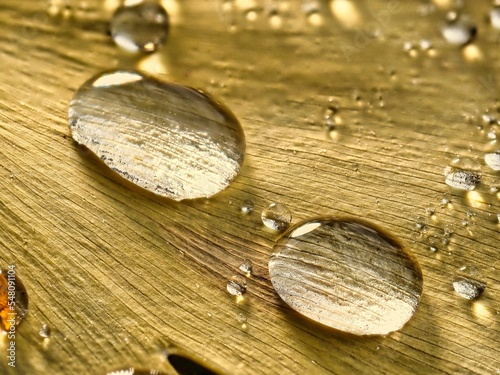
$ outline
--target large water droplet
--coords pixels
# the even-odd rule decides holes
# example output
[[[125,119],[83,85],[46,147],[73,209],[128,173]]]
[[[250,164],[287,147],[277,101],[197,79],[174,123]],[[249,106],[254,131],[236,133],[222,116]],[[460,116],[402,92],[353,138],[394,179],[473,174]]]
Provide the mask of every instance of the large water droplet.
[[[495,151],[497,152],[485,154],[484,159],[487,165],[492,169],[496,171],[500,171],[500,151]]]
[[[278,231],[284,230],[290,225],[292,218],[290,210],[284,205],[279,203],[272,203],[271,205],[263,210],[261,216],[262,221],[266,227]]]
[[[28,312],[28,297],[27,292],[23,284],[16,274],[15,268],[13,266],[9,266],[9,268],[0,270],[0,331],[4,331],[8,332],[13,330],[24,318]]]
[[[277,241],[270,259],[269,268],[272,284],[282,299],[298,312],[318,322],[339,330],[358,335],[386,334],[399,329],[411,318],[419,302],[423,286],[422,273],[416,261],[398,242],[369,223],[353,219],[342,219],[327,217],[303,222],[288,230],[284,236]]]
[[[456,293],[462,297],[470,300],[478,298],[482,294],[486,288],[486,283],[480,280],[480,275],[478,271],[475,267],[470,267],[464,266],[459,269],[454,277],[453,282],[453,287]]]
[[[448,167],[444,170],[445,179],[445,183],[450,186],[458,189],[467,190],[474,190],[477,185],[481,182],[481,174],[478,172],[467,170],[463,170],[458,168]]]
[[[135,52],[139,51],[148,52],[152,52],[165,43],[168,34],[169,20],[167,12],[158,2],[149,0],[137,1],[126,1],[124,5],[118,8],[114,14],[111,21],[110,29],[112,37],[116,44],[122,48],[130,52]]]
[[[476,26],[471,23],[468,18],[464,17],[459,17],[448,22],[442,29],[442,34],[448,43],[456,45],[464,45],[471,41],[475,37],[477,30]]]
[[[85,145],[118,174],[143,188],[163,196],[177,200],[209,197],[223,190],[236,176],[242,164],[245,150],[245,138],[241,126],[230,110],[201,92],[181,85],[160,81],[143,73],[131,70],[117,70],[100,74],[83,84],[73,97],[69,110],[69,119],[73,138],[80,144]]]

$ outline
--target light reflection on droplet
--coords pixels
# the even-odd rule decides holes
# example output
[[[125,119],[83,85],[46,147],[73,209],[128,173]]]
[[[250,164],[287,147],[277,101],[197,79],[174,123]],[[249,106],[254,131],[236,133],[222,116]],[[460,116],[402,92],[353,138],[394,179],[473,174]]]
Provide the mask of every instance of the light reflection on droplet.
[[[360,11],[355,3],[349,0],[333,0],[330,4],[330,8],[332,13],[343,26],[349,29],[355,28],[359,28],[363,21],[362,16]]]

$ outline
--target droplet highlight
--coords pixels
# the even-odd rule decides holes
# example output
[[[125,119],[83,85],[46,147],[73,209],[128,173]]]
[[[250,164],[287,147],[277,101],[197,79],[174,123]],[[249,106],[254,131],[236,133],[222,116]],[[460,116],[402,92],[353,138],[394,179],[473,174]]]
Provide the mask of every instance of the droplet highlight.
[[[286,229],[290,225],[292,218],[291,212],[286,205],[279,203],[272,203],[271,205],[263,210],[261,216],[262,221],[265,226],[273,230],[277,231],[281,231]]]
[[[111,21],[110,28],[111,34],[114,41],[118,46],[127,51],[132,52],[152,52],[156,50],[165,43],[168,34],[169,26],[169,18],[167,12],[157,1],[149,0],[141,1],[127,1],[115,11]]]
[[[69,119],[72,136],[76,142],[87,147],[110,168],[124,178],[149,191],[177,201],[211,196],[225,189],[236,176],[242,166],[245,150],[245,136],[238,121],[231,111],[202,92],[182,85],[161,81],[144,73],[132,70],[116,70],[99,74],[82,85],[74,95],[69,108]]]
[[[302,222],[287,231],[275,244],[269,263],[269,270],[272,284],[281,298],[296,311],[318,322],[335,329],[357,335],[381,335],[398,330],[413,316],[419,302],[423,286],[422,273],[416,260],[394,239],[369,223],[355,219],[344,219],[325,217]]]

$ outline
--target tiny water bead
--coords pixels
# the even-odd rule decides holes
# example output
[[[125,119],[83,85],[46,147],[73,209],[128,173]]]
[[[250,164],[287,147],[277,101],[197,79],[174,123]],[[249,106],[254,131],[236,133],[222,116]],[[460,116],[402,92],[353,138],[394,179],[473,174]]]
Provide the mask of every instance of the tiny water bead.
[[[466,299],[472,300],[478,298],[485,291],[486,287],[486,283],[480,280],[480,272],[474,267],[470,267],[464,266],[459,269],[455,275],[452,284],[454,289],[457,294]]]
[[[269,263],[269,270],[272,284],[281,298],[296,311],[324,325],[356,335],[382,335],[400,329],[413,315],[419,302],[423,287],[422,273],[416,260],[394,239],[369,223],[356,219],[344,219],[328,217],[305,221],[289,229],[275,244]]]
[[[471,191],[475,189],[477,185],[481,182],[481,173],[475,171],[465,170],[458,168],[448,167],[444,169],[445,181],[447,185],[458,189]]]
[[[240,209],[242,213],[249,214],[253,212],[254,210],[254,203],[250,200],[247,200],[243,201],[240,207]]]
[[[265,226],[273,230],[277,231],[281,231],[286,229],[290,225],[292,218],[291,212],[286,205],[279,203],[272,203],[271,205],[263,210],[261,216],[262,221]]]
[[[231,111],[202,92],[179,84],[165,82],[135,70],[116,70],[99,74],[82,85],[74,95],[69,108],[69,121],[73,138],[78,143],[85,146],[95,154],[110,168],[124,178],[149,191],[176,200],[209,197],[225,189],[236,176],[242,166],[245,150],[245,136],[238,121]]]
[[[28,312],[28,297],[27,292],[23,284],[17,275],[14,267],[9,265],[9,268],[0,270],[0,331],[12,331],[13,327],[19,325]]]
[[[43,324],[41,328],[38,333],[43,338],[49,338],[51,335],[51,329],[47,324]]]
[[[442,29],[441,31],[443,36],[448,43],[456,45],[464,45],[470,42],[475,36],[477,32],[477,29],[475,25],[471,23],[469,19],[465,17],[458,17],[448,21]]]
[[[165,43],[168,34],[169,24],[169,18],[167,12],[157,1],[151,0],[126,0],[124,4],[116,10],[111,20],[110,29],[113,40],[120,47],[129,52],[136,52],[140,51],[147,52],[153,52]]]
[[[484,159],[486,164],[492,169],[496,171],[500,171],[500,151],[495,151],[497,152],[485,154]]]
[[[229,293],[230,294],[234,296],[241,296],[246,292],[247,288],[247,283],[244,277],[239,275],[233,275],[230,280],[228,280],[226,287],[226,288]]]

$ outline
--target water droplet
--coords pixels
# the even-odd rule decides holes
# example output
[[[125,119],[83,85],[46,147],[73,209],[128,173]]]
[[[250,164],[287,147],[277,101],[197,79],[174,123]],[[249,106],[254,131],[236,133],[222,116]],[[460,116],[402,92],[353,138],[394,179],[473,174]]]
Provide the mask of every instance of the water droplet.
[[[500,7],[494,7],[490,12],[490,21],[492,26],[496,29],[500,29]]]
[[[484,159],[487,165],[492,169],[496,171],[500,171],[500,151],[495,151],[497,152],[485,154]]]
[[[285,229],[290,225],[292,218],[290,210],[284,205],[279,203],[272,203],[271,205],[263,210],[261,216],[262,221],[266,227],[277,231],[281,231]]]
[[[435,246],[430,246],[430,248],[429,248],[432,253],[433,251],[433,253],[438,251],[438,248]]]
[[[269,263],[269,270],[272,283],[277,292],[283,300],[298,312],[316,321],[336,329],[358,335],[386,334],[399,329],[411,318],[419,302],[422,291],[423,283],[421,270],[415,259],[394,239],[370,224],[356,219],[343,219],[326,217],[305,221],[288,230],[275,244]]]
[[[245,323],[247,321],[247,317],[242,313],[238,313],[237,318],[238,322],[241,323]]]
[[[453,280],[453,287],[456,293],[462,297],[470,300],[478,298],[484,291],[486,287],[486,283],[480,280],[480,274],[476,267],[464,266],[459,269],[456,274]]]
[[[445,180],[446,184],[450,186],[458,189],[467,190],[474,190],[477,185],[481,182],[481,173],[473,171],[458,169],[460,168],[447,167],[444,172],[445,176]]]
[[[240,207],[241,212],[247,214],[249,214],[253,212],[254,210],[254,203],[250,200],[245,200]]]
[[[69,114],[72,135],[76,142],[87,147],[115,172],[139,186],[160,195],[177,200],[209,197],[223,190],[236,176],[242,164],[245,148],[245,137],[239,122],[228,109],[200,91],[176,84],[160,81],[143,73],[131,70],[118,70],[99,74],[81,86],[70,103]]]
[[[20,324],[28,312],[28,297],[27,292],[23,284],[17,275],[14,266],[9,266],[9,268],[0,270],[0,331],[4,331],[9,332],[16,326]],[[12,291],[14,291],[14,295],[12,295]]]
[[[283,25],[283,20],[280,14],[276,11],[272,11],[269,16],[269,25],[274,29],[278,29],[282,27]]]
[[[47,325],[45,324],[44,323],[38,333],[43,338],[49,338],[51,334],[51,328]]]
[[[110,28],[112,37],[116,44],[125,50],[132,52],[136,52],[140,51],[147,52],[153,52],[166,42],[169,26],[169,18],[167,12],[158,2],[150,0],[139,1],[129,1],[130,5],[125,4],[117,9],[112,18]]]
[[[226,288],[229,293],[234,296],[241,296],[246,292],[247,288],[247,283],[244,277],[243,277],[239,275],[235,275],[231,277],[231,278],[227,283]]]
[[[442,34],[448,43],[456,45],[464,45],[468,43],[475,37],[477,30],[476,26],[471,23],[467,18],[462,17],[448,21],[446,25],[442,29]]]
[[[251,260],[249,259],[244,259],[244,260],[239,267],[239,269],[243,272],[248,276],[249,276],[252,274],[253,270],[253,264]]]
[[[432,48],[432,44],[429,40],[425,39],[421,39],[419,43],[420,49],[423,51],[427,51],[431,49]]]

